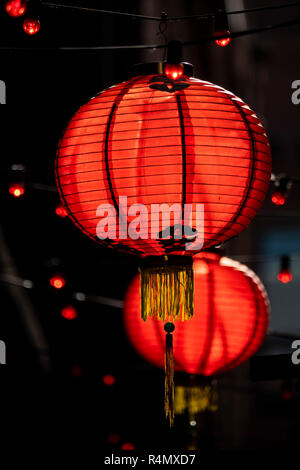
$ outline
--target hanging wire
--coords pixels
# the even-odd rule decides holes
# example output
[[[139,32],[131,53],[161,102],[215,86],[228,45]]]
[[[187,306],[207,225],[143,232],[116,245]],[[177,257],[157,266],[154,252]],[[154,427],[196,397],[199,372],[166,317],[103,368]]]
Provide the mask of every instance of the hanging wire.
[[[68,9],[88,12],[93,13],[106,14],[110,15],[119,16],[135,19],[155,21],[161,21],[161,16],[150,16],[125,12],[113,11],[93,8],[80,6],[76,5],[69,5],[57,3],[43,1],[40,3],[44,6],[51,8],[63,8]],[[266,5],[259,7],[252,8],[241,10],[228,11],[224,10],[220,10],[228,15],[232,15],[250,13],[274,10],[293,7],[300,6],[300,2],[293,2],[293,3],[277,5]],[[202,14],[185,16],[173,17],[169,17],[168,20],[170,22],[177,22],[181,21],[194,20],[209,19],[215,17],[215,13],[209,12],[208,13]]]
[[[123,45],[101,46],[71,46],[49,47],[23,46],[0,46],[0,51],[28,51],[32,52],[61,51],[102,51],[125,50],[137,50],[158,49],[167,48],[167,44],[138,44],[136,45]],[[236,38],[269,31],[277,29],[296,25],[300,24],[300,18],[295,19],[279,23],[273,25],[269,25],[244,31],[232,32],[229,34],[224,35],[224,37]],[[199,39],[187,41],[182,41],[182,46],[190,46],[203,44],[209,42],[214,42],[216,38],[212,35],[207,37],[200,37]],[[223,36],[219,36],[219,40],[223,38]]]

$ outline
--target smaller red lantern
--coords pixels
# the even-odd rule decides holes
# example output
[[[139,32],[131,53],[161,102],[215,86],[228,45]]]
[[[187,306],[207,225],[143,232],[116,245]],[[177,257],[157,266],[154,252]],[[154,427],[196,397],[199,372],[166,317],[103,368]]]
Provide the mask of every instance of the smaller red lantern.
[[[13,196],[17,198],[18,198],[24,195],[25,190],[24,185],[23,183],[13,183],[9,185],[9,193]]]
[[[58,289],[60,289],[64,287],[66,283],[65,278],[60,275],[55,275],[50,278],[50,285],[55,288]]]
[[[18,17],[22,16],[26,12],[27,6],[27,1],[23,0],[8,0],[6,3],[6,11],[9,16],[14,17]]]
[[[35,35],[40,29],[40,23],[39,19],[35,18],[27,18],[29,19],[25,19],[23,23],[23,29],[26,34],[31,35]]]
[[[215,42],[218,46],[223,47],[227,46],[231,41],[230,32],[229,30],[225,30],[223,31],[219,31],[215,33]]]
[[[65,306],[61,311],[61,314],[64,318],[68,320],[72,320],[76,318],[77,318],[77,310],[71,305],[67,305],[69,306]]]

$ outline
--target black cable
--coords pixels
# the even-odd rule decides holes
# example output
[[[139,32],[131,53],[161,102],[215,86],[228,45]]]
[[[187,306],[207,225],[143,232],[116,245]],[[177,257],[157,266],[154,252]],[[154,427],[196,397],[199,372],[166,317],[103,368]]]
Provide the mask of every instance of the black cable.
[[[138,14],[129,13],[125,12],[114,11],[85,7],[74,5],[69,5],[49,2],[41,1],[42,5],[52,8],[63,8],[76,10],[89,12],[94,13],[106,14],[118,16],[129,17],[133,19],[137,19],[155,21],[161,21],[163,17],[159,16],[150,16]],[[300,6],[300,2],[293,2],[293,3],[277,5],[266,5],[259,7],[252,8],[241,10],[228,11],[224,10],[218,11],[221,13],[225,13],[228,15],[232,15],[250,13],[280,9],[289,7],[293,7]],[[175,17],[168,17],[167,22],[174,22],[190,20],[205,19],[215,18],[215,13],[209,13],[203,14]]]
[[[68,9],[84,11],[88,12],[106,14],[118,16],[132,17],[130,18],[135,19],[150,20],[155,21],[161,21],[161,17],[156,17],[137,14],[133,14],[124,12],[112,11],[92,8],[72,5],[59,4],[55,3],[47,2],[42,1],[41,4],[48,7],[53,8],[64,8]]]
[[[0,46],[0,51],[34,51],[38,52],[53,51],[100,51],[123,50],[129,50],[134,49],[138,50],[157,49],[167,48],[167,44],[151,44],[147,45],[124,45],[102,46],[86,46],[76,47],[72,46],[52,47],[45,47],[37,48],[36,45],[31,47],[19,46]],[[300,18],[287,21],[276,24],[244,31],[232,32],[223,37],[236,38],[245,36],[269,31],[281,28],[300,24]],[[216,40],[215,36],[211,36],[207,37],[201,37],[197,40],[185,41],[181,42],[183,46],[189,46],[202,44],[208,42],[212,42]],[[222,39],[223,36],[219,36],[218,39]]]

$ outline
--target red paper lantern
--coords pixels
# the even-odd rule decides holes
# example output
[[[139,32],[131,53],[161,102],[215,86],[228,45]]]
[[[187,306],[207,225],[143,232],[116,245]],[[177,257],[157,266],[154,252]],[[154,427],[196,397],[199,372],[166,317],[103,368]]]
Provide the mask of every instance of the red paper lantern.
[[[161,319],[176,318],[189,319],[193,314],[193,282],[191,256],[202,249],[218,245],[237,235],[246,228],[263,202],[269,184],[271,167],[269,142],[260,121],[245,103],[224,88],[190,77],[191,64],[175,64],[177,69],[184,73],[176,79],[169,78],[175,68],[169,64],[158,64],[160,74],[150,74],[151,64],[145,65],[146,75],[138,75],[128,81],[110,88],[95,96],[74,115],[60,143],[56,161],[56,178],[61,198],[73,221],[83,232],[100,243],[148,258],[141,272],[143,299],[141,314],[143,318],[154,315]],[[204,209],[203,222],[197,223],[199,206]],[[175,205],[177,213],[171,210]],[[189,216],[186,220],[187,205]]]
[[[237,262],[211,253],[204,253],[196,256],[194,263],[195,291],[195,310],[194,317],[188,322],[175,321],[175,329],[173,336],[175,370],[188,373],[208,376],[219,373],[240,365],[256,352],[264,340],[267,329],[269,305],[267,295],[259,279],[251,270]],[[125,300],[124,313],[125,328],[131,342],[135,348],[144,358],[157,367],[164,368],[164,352],[165,334],[163,324],[154,319],[149,319],[145,324],[140,318],[140,301],[139,278],[138,275],[129,287]]]
[[[182,242],[171,235],[171,239],[163,240],[151,237],[151,222],[142,234],[146,238],[130,239],[120,239],[120,225],[118,216],[116,231],[108,229],[108,238],[100,241],[97,235],[97,225],[100,219],[96,209],[102,204],[111,204],[119,213],[120,205],[120,196],[127,197],[128,208],[136,203],[143,204],[150,215],[152,204],[204,204],[204,249],[218,245],[237,235],[245,229],[253,218],[264,200],[270,179],[271,164],[269,143],[264,129],[260,121],[246,104],[230,92],[211,83],[190,77],[184,69],[184,75],[174,80],[163,74],[139,75],[126,82],[114,86],[98,94],[78,110],[69,124],[59,145],[56,163],[56,175],[59,192],[71,218],[82,231],[98,242],[143,256],[173,254],[194,254],[194,252],[187,253]],[[135,218],[129,214],[128,223]]]

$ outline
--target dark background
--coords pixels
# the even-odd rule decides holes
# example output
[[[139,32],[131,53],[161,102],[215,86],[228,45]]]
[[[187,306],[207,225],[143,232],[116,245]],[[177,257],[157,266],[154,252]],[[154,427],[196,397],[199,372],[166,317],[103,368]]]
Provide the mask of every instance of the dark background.
[[[6,82],[8,103],[0,107],[1,129],[0,152],[1,248],[1,273],[7,272],[6,255],[10,256],[10,273],[34,281],[35,289],[23,289],[1,281],[0,338],[7,344],[7,365],[0,365],[2,418],[5,422],[5,435],[12,439],[28,437],[45,439],[50,434],[53,448],[69,439],[75,447],[85,440],[100,450],[118,450],[128,441],[138,450],[153,449],[246,449],[295,448],[299,441],[299,397],[297,391],[297,370],[290,367],[291,341],[300,334],[299,305],[300,258],[299,185],[293,185],[287,204],[280,209],[272,205],[269,194],[258,216],[246,232],[226,246],[226,255],[245,261],[260,275],[270,295],[272,314],[270,333],[263,348],[252,364],[251,378],[248,363],[219,378],[220,407],[216,415],[200,417],[196,428],[191,428],[186,417],[178,419],[176,429],[169,431],[163,417],[163,372],[155,369],[139,358],[127,341],[123,328],[121,308],[110,305],[110,298],[122,301],[129,283],[137,271],[138,259],[96,245],[67,220],[59,218],[55,213],[58,197],[51,189],[54,185],[54,162],[58,139],[77,108],[102,89],[127,79],[134,62],[162,60],[164,51],[55,51],[59,46],[89,46],[163,43],[164,39],[158,32],[158,23],[104,15],[43,7],[40,14],[41,29],[37,36],[27,37],[22,30],[22,20],[7,17],[2,0],[0,19],[0,78]],[[219,48],[213,43],[184,48],[184,59],[195,64],[195,76],[225,87],[244,99],[257,113],[267,129],[273,153],[274,171],[300,177],[299,150],[299,128],[300,108],[291,103],[291,82],[300,78],[299,51],[300,25],[234,40],[227,48]],[[163,10],[171,16],[207,13],[224,4],[216,1],[105,1],[69,2],[64,3],[159,16]],[[300,6],[286,9],[231,16],[232,32],[300,17]],[[169,24],[166,33],[168,39],[190,40],[213,33],[212,24],[206,20]],[[28,186],[23,199],[12,198],[7,191],[11,178],[10,165],[21,162],[27,169]],[[292,256],[293,282],[283,287],[276,279],[279,257],[286,253]],[[63,273],[68,282],[61,293],[49,287],[49,277],[56,272]],[[260,6],[260,1],[226,1],[227,11]],[[79,317],[69,322],[59,314],[65,304],[75,305]],[[74,291],[107,298],[85,302],[75,301]],[[115,384],[109,388],[102,382],[106,373],[115,376]],[[109,443],[111,433],[121,436],[118,444]],[[269,261],[259,261],[256,255],[270,255]],[[284,0],[268,1],[269,5],[284,4]],[[289,400],[285,400],[284,390],[290,391]],[[262,356],[273,362],[259,362]]]

